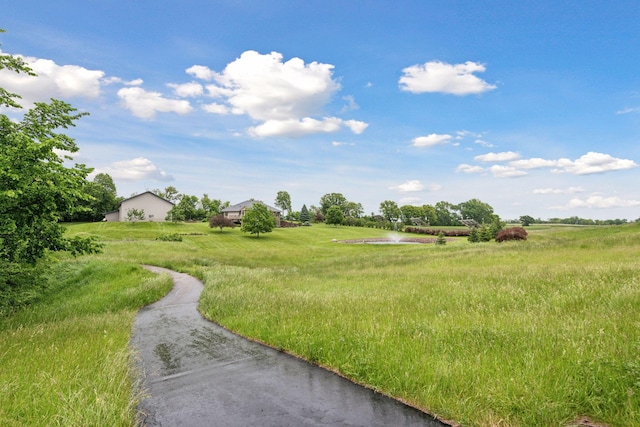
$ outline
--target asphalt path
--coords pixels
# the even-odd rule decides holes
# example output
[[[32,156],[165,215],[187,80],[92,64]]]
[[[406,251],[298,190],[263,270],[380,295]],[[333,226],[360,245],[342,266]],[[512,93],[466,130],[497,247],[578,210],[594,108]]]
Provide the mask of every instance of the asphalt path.
[[[139,359],[140,372],[147,396],[137,408],[142,425],[171,427],[176,426],[280,426],[418,426],[439,427],[448,425],[423,412],[371,390],[353,383],[331,372],[269,347],[244,339],[205,319],[197,310],[198,300],[204,285],[192,276],[157,267],[146,266],[151,272],[171,274],[174,282],[173,290],[159,301],[140,310],[135,319],[131,344]]]

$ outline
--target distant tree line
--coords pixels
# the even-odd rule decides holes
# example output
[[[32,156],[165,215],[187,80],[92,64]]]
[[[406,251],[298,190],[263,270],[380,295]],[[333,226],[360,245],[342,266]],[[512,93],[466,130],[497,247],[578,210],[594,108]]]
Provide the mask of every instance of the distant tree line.
[[[551,218],[546,220],[536,219],[528,215],[520,216],[518,220],[523,226],[528,226],[532,224],[556,224],[579,225],[622,225],[630,222],[626,219],[617,219],[597,220],[581,218],[577,216],[573,216],[565,218]],[[634,221],[635,222],[640,222],[640,218]]]

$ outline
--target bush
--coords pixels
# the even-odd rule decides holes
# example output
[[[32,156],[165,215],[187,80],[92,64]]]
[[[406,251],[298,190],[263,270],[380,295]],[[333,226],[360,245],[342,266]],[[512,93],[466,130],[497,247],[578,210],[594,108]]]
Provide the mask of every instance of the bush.
[[[181,235],[176,233],[172,234],[168,234],[162,235],[156,238],[156,240],[165,241],[180,242],[183,240]]]
[[[528,233],[524,228],[520,227],[512,227],[499,231],[497,235],[495,240],[498,242],[517,240],[526,240]]]
[[[407,227],[403,230],[408,233],[423,234],[437,236],[441,233],[447,237],[451,237],[470,236],[470,229],[455,229],[445,230],[425,228],[413,227]]]

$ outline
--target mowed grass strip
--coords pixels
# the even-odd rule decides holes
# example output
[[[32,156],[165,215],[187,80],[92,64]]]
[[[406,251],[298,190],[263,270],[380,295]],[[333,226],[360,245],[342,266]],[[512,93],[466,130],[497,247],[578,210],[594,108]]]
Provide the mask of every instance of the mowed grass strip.
[[[135,422],[135,408],[143,391],[136,386],[133,372],[134,358],[128,346],[133,318],[138,308],[158,299],[171,288],[170,276],[155,276],[135,265],[110,262],[88,257],[84,259],[59,261],[50,273],[51,288],[41,302],[0,320],[0,426],[132,426]]]
[[[582,416],[613,426],[640,426],[640,286],[639,282],[640,228],[637,224],[615,227],[532,227],[528,242],[470,244],[463,238],[444,245],[348,245],[331,241],[385,236],[388,231],[317,225],[292,229],[279,229],[256,238],[236,230],[210,230],[206,224],[99,224],[70,225],[70,234],[97,235],[106,245],[103,255],[80,258],[81,262],[106,261],[106,266],[135,263],[150,263],[188,272],[204,280],[206,287],[199,307],[205,315],[228,328],[337,371],[350,378],[466,426],[564,426]],[[156,236],[171,233],[183,234],[183,242],[156,242]]]

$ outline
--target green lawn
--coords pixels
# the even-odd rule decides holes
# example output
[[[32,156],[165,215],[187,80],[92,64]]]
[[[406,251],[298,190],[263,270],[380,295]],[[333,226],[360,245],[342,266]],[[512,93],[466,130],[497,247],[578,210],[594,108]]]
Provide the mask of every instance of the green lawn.
[[[407,401],[441,417],[468,426],[564,426],[581,416],[613,426],[640,426],[640,226],[592,227],[531,227],[528,242],[469,244],[464,238],[444,245],[349,245],[332,241],[385,236],[388,231],[318,225],[293,229],[277,229],[258,238],[233,230],[210,230],[206,224],[100,223],[69,225],[69,234],[96,235],[105,245],[103,253],[60,264],[101,267],[94,289],[105,288],[116,307],[135,294],[120,320],[122,336],[114,346],[113,354],[124,351],[134,307],[158,296],[156,291],[151,295],[148,275],[135,267],[143,262],[190,272],[206,283],[200,309],[205,315],[228,328],[333,369],[354,380]],[[35,321],[36,315],[20,313],[0,325],[0,401],[18,399],[20,378],[5,379],[5,362],[34,372],[34,359],[21,360],[12,349],[24,345],[31,339],[16,332],[51,325],[64,330],[77,307],[88,305],[75,292],[62,292],[51,297],[67,307],[64,316]],[[134,277],[120,291],[105,280],[108,270],[127,267]],[[0,425],[44,425],[21,421],[20,413],[8,411],[0,403]],[[156,236],[183,233],[183,242],[160,242]],[[45,373],[52,394],[60,395],[54,373]],[[90,340],[91,332],[73,332],[79,341]],[[16,341],[7,353],[4,348],[7,337]],[[53,400],[51,411],[64,404],[64,399]],[[24,313],[38,312],[38,305]]]

